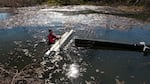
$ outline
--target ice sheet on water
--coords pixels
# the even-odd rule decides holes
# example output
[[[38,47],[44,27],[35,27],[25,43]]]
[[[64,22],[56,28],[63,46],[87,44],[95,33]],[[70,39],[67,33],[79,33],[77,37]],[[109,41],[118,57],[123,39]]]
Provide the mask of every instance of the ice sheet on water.
[[[10,27],[19,26],[33,26],[38,25],[43,26],[49,26],[54,24],[52,23],[58,22],[64,24],[73,24],[71,25],[78,24],[83,24],[88,26],[92,28],[98,26],[105,27],[113,29],[114,28],[127,28],[133,25],[136,25],[141,24],[143,23],[130,18],[120,17],[111,15],[107,15],[95,13],[90,13],[90,12],[86,14],[82,14],[82,12],[90,10],[95,11],[105,11],[105,9],[114,9],[109,7],[91,6],[63,6],[61,7],[54,7],[44,8],[37,10],[28,10],[28,8],[22,9],[19,9],[19,11],[22,11],[12,17],[8,19],[3,21],[0,23],[1,25],[0,27],[6,28]],[[79,12],[76,14],[74,14],[75,11]],[[70,15],[65,14],[67,11],[69,14]],[[33,8],[29,8],[30,9],[32,9]]]

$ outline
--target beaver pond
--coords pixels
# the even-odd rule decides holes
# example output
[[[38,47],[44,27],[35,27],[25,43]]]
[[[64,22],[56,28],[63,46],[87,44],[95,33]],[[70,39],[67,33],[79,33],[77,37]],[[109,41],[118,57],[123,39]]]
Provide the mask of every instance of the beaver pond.
[[[17,8],[13,16],[10,12],[0,13],[0,64],[1,68],[0,69],[1,73],[0,78],[0,84],[11,84],[9,83],[17,84],[26,84],[30,83],[35,84],[44,84],[44,79],[38,78],[35,74],[41,73],[43,66],[41,66],[44,54],[49,47],[46,42],[47,37],[49,28],[53,30],[56,34],[61,35],[66,31],[72,29],[76,30],[73,38],[83,37],[88,39],[107,40],[119,42],[135,43],[144,42],[148,45],[150,44],[150,38],[149,40],[150,32],[150,23],[141,21],[131,18],[122,17],[111,15],[102,14],[92,11],[101,11],[118,12],[118,10],[115,10],[108,7],[94,6],[66,6],[62,7],[31,7]],[[57,55],[58,60],[54,62],[54,57],[50,58],[47,66],[51,68],[44,76],[47,81],[51,83],[62,84],[115,84],[123,84],[124,81],[127,84],[150,84],[150,56],[143,56],[142,52],[114,50],[109,50],[82,48],[74,46],[74,40],[72,39],[71,45],[68,45],[67,49],[61,51],[58,57]],[[71,70],[75,71],[72,74]],[[110,9],[112,10],[106,10]]]

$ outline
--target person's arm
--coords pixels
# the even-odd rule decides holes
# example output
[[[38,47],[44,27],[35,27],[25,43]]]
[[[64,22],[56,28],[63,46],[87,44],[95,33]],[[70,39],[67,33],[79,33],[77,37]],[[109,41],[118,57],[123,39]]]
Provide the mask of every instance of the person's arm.
[[[57,39],[59,39],[59,38],[56,34],[52,33],[52,36]]]

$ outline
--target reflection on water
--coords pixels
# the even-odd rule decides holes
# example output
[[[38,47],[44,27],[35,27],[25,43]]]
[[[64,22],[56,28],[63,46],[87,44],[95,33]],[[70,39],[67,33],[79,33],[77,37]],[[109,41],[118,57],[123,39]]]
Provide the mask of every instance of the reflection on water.
[[[144,28],[140,28],[136,26],[134,27],[130,28],[132,29],[122,30],[113,29],[98,27],[93,28],[95,29],[90,29],[80,30],[79,28],[78,35],[76,35],[80,38],[89,39],[104,40],[119,42],[128,43],[136,43],[138,44],[140,42],[146,42],[146,44],[150,44],[150,40],[149,38],[150,32],[149,28],[145,28],[148,26],[142,27]]]
[[[75,78],[79,77],[79,66],[76,64],[72,64],[69,66],[68,73],[66,74],[68,77],[69,78]]]
[[[125,42],[136,43],[143,42],[143,41],[149,44],[150,44],[150,38],[149,40],[150,31],[146,29],[146,30],[139,28],[135,28],[131,29],[127,31],[112,30],[107,29],[103,30],[104,29],[98,31],[102,31],[101,35],[96,36],[100,39],[110,40],[114,41]]]
[[[2,20],[7,18],[11,15],[8,13],[0,13],[0,20]]]

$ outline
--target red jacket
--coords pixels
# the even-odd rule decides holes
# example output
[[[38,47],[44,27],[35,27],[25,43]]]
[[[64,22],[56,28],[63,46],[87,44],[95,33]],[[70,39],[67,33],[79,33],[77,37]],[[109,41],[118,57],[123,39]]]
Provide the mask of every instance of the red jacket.
[[[50,33],[48,36],[48,40],[50,44],[54,44],[56,39],[57,39],[57,37],[54,33]]]

